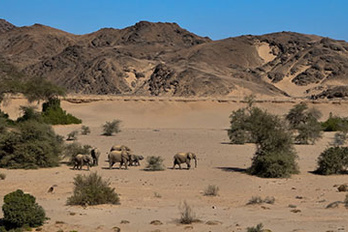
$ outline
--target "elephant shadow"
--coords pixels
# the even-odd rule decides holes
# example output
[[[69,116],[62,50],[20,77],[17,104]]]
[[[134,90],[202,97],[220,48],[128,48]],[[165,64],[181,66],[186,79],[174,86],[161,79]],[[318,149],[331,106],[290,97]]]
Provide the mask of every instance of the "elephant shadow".
[[[126,170],[128,169],[121,168],[117,166],[113,166],[111,169],[108,167],[101,167],[101,169],[106,170],[115,170],[113,169],[122,170]]]
[[[226,172],[237,172],[247,174],[247,170],[246,168],[232,167],[216,167],[216,168]]]

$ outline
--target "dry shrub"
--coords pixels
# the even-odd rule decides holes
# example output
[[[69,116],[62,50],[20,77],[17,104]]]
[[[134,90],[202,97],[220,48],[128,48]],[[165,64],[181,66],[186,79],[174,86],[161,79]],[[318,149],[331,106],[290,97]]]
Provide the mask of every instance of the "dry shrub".
[[[185,201],[179,206],[180,214],[181,214],[180,221],[181,224],[191,224],[191,223],[199,221],[196,217],[195,213],[193,211],[192,207]]]
[[[161,171],[165,169],[165,166],[163,164],[163,158],[159,156],[150,156],[146,158],[147,163],[146,170],[149,171]]]
[[[208,185],[208,186],[204,191],[204,195],[207,196],[216,196],[218,195],[219,187],[215,185]]]

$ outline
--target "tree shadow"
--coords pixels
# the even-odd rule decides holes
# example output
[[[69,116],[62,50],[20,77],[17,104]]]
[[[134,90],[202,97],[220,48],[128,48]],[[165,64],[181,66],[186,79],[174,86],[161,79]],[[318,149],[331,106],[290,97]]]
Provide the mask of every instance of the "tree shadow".
[[[216,168],[226,172],[237,172],[247,174],[247,170],[246,168],[232,167],[216,167]]]

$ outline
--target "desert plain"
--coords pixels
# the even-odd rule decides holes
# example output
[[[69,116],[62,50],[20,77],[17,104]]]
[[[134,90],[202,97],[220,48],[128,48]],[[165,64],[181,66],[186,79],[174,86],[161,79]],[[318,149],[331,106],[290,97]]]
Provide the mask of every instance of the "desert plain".
[[[325,209],[328,204],[345,199],[346,193],[337,191],[337,185],[348,183],[347,175],[320,176],[312,173],[317,167],[317,159],[321,152],[327,148],[334,137],[334,133],[324,133],[322,138],[314,145],[295,145],[301,173],[286,179],[266,179],[248,175],[244,172],[250,165],[255,149],[255,144],[230,145],[226,130],[230,127],[229,116],[232,111],[246,106],[242,100],[205,98],[198,99],[127,97],[71,96],[61,102],[63,109],[84,121],[81,125],[54,126],[55,132],[66,137],[69,132],[80,129],[82,124],[91,128],[91,133],[87,135],[77,135],[77,142],[97,147],[101,152],[99,166],[81,170],[73,170],[63,163],[60,167],[34,170],[16,170],[0,169],[7,177],[0,181],[0,205],[3,205],[3,196],[12,191],[20,189],[35,196],[39,204],[44,208],[49,219],[42,227],[42,231],[54,232],[59,231],[70,232],[115,231],[116,226],[124,231],[244,231],[260,223],[273,232],[309,232],[328,231],[339,232],[348,231],[348,211],[343,205],[337,208]],[[109,180],[111,185],[120,196],[120,205],[76,206],[66,206],[66,199],[72,195],[74,177],[78,174],[84,175],[95,171],[104,178]],[[163,157],[166,170],[154,172],[143,171],[147,161],[141,160],[141,166],[131,167],[127,170],[120,170],[116,167],[109,171],[106,153],[114,143],[128,145],[135,153],[145,157],[154,155]],[[308,107],[314,107],[323,113],[321,121],[326,120],[331,112],[335,115],[348,117],[348,101],[319,100],[314,102],[307,100]],[[278,115],[283,115],[298,102],[306,100],[272,99],[257,98],[256,106]],[[198,155],[198,166],[189,170],[172,170],[174,153],[190,150]],[[188,225],[179,224],[180,212],[179,206],[185,201],[191,206],[199,222]],[[121,132],[112,136],[102,136],[102,124],[113,119],[121,119]],[[1,109],[15,118],[20,115],[19,106],[27,104],[25,100],[19,98],[12,100]],[[275,202],[271,204],[246,205],[253,196],[264,197],[274,197]],[[208,185],[216,185],[219,189],[218,196],[204,196],[203,193]],[[52,193],[46,192],[52,185],[56,185]],[[156,219],[162,223],[151,224]]]

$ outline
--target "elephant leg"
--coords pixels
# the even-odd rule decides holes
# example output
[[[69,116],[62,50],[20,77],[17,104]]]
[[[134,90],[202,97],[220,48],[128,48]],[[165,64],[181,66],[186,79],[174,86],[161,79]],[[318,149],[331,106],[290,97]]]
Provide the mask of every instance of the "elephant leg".
[[[188,161],[186,162],[187,166],[187,169],[190,169],[191,165],[190,166],[190,161]]]
[[[128,162],[129,161],[125,160],[124,165],[125,165],[125,169],[128,169]]]
[[[109,160],[109,169],[112,169],[112,167],[114,164],[115,163]]]
[[[182,164],[178,163],[179,169],[181,169],[181,165]]]

